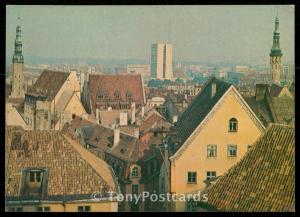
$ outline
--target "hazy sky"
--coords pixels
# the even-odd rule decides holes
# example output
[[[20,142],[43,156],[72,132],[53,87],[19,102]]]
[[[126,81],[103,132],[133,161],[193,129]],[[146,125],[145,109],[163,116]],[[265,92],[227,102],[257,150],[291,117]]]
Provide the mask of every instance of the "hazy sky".
[[[9,57],[13,54],[15,34],[17,22],[18,11],[20,11],[21,19],[23,47],[23,53],[26,62],[26,56],[57,57],[82,57],[105,58],[118,58],[125,59],[129,58],[150,59],[150,47],[152,43],[167,41],[173,43],[173,60],[202,61],[221,61],[244,62],[251,64],[258,64],[269,63],[269,54],[272,44],[272,38],[277,8],[280,22],[280,41],[284,62],[294,62],[294,6],[267,6],[7,6],[6,17],[6,50]]]

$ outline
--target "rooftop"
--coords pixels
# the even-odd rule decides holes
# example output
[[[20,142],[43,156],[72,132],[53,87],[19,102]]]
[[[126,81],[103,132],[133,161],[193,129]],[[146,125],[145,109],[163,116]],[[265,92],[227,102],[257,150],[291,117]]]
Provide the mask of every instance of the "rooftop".
[[[266,131],[264,135],[256,141],[252,147],[246,155],[222,177],[213,185],[208,188],[206,192],[208,195],[208,203],[218,209],[224,211],[240,211],[244,212],[265,211],[274,211],[278,212],[289,211],[295,211],[295,131],[294,127],[276,124],[272,124]]]

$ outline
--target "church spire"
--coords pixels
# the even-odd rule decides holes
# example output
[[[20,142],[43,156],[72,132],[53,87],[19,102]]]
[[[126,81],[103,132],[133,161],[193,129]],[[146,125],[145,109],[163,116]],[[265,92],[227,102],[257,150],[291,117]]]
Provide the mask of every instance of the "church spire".
[[[13,62],[18,62],[23,63],[24,61],[22,53],[22,47],[21,34],[20,17],[20,13],[18,13],[18,24],[16,28],[16,32],[15,47],[13,58]]]
[[[279,41],[280,37],[279,28],[279,24],[278,11],[277,14],[275,21],[275,28],[273,34],[273,45],[271,49],[270,56],[270,65],[272,80],[275,83],[280,84],[281,74],[281,62],[282,54]]]

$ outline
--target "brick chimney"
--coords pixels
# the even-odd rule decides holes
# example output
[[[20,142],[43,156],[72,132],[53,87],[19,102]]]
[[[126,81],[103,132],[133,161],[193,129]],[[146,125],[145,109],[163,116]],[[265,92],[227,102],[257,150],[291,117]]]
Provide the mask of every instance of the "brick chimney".
[[[99,124],[100,123],[99,114],[99,110],[100,109],[96,108],[96,123]]]
[[[134,131],[134,137],[138,139],[139,137],[139,128],[135,128]]]
[[[119,143],[120,137],[120,130],[118,126],[115,126],[114,131],[114,142],[113,146],[115,146]]]
[[[217,90],[216,85],[216,83],[212,83],[211,86],[211,97],[212,99],[215,95]]]
[[[135,107],[135,103],[133,101],[131,104],[131,124],[134,124],[135,122],[135,109],[136,111]]]
[[[143,118],[145,114],[145,107],[143,105],[141,108],[141,117]]]

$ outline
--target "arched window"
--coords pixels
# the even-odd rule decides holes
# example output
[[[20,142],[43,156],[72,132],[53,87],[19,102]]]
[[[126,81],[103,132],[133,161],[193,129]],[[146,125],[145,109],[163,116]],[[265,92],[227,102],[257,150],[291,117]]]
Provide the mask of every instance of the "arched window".
[[[132,177],[138,177],[139,176],[138,167],[134,167],[132,170]]]
[[[237,132],[238,130],[238,122],[236,118],[231,118],[229,121],[229,132]]]

